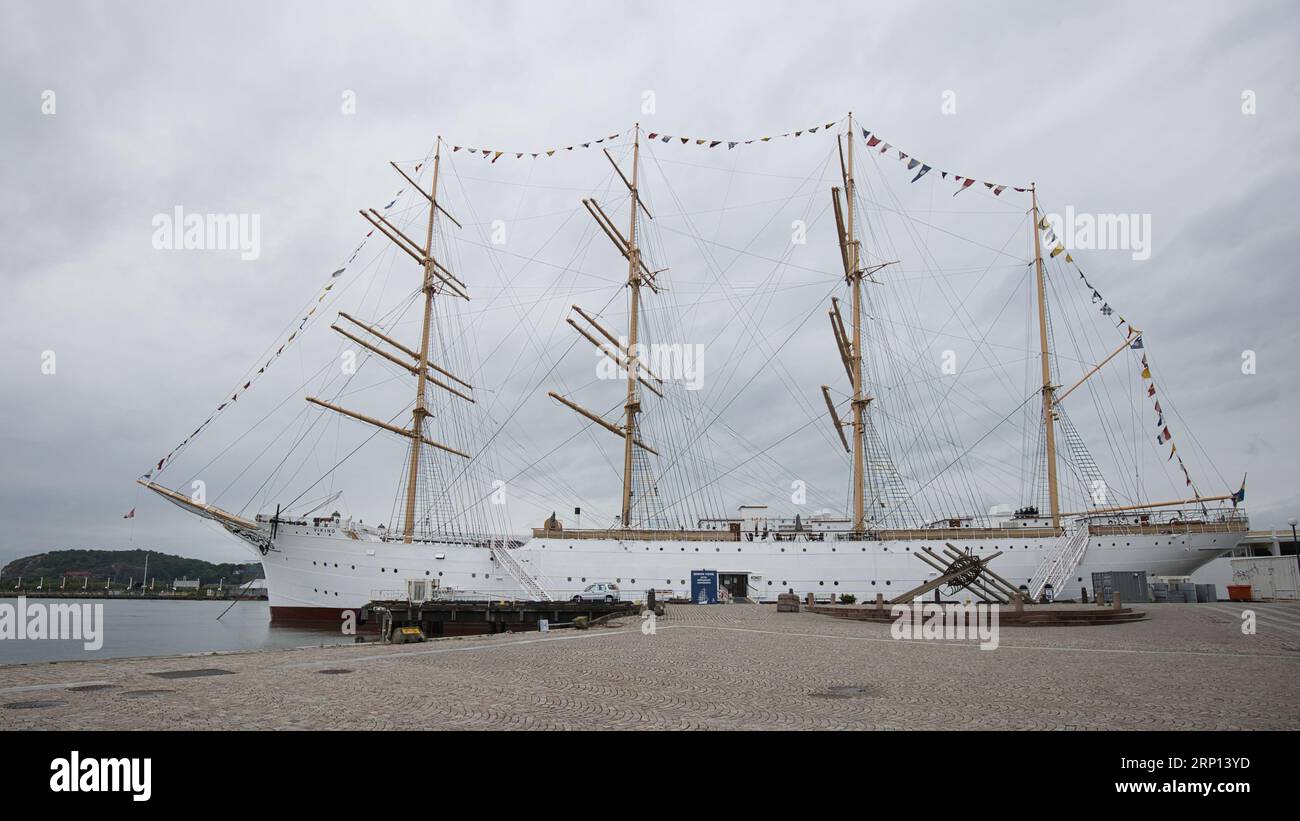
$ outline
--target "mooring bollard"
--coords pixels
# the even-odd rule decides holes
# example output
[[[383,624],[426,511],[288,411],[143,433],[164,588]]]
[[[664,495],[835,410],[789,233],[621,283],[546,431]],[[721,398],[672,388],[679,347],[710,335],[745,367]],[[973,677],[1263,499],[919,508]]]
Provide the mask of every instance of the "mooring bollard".
[[[875,606],[877,610],[882,610],[884,607],[884,599],[883,594],[878,592],[876,595]]]
[[[814,606],[815,602],[815,598],[813,593],[809,592],[806,596],[806,605],[810,608]]]

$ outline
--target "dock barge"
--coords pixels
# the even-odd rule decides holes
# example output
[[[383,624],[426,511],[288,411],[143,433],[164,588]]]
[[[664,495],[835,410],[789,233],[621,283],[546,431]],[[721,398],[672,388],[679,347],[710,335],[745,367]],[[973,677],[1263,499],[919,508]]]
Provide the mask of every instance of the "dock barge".
[[[426,637],[478,635],[540,630],[542,621],[546,622],[547,628],[572,626],[579,617],[590,623],[602,618],[636,614],[639,608],[635,602],[571,601],[495,601],[473,600],[458,601],[436,600],[425,601],[393,600],[378,600],[367,603],[361,610],[360,623],[380,629],[386,621],[391,629],[417,626]]]

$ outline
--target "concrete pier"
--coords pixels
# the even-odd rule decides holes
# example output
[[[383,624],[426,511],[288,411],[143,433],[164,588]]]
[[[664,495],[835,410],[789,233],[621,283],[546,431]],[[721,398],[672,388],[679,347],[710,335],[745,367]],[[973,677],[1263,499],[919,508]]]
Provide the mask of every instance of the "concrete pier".
[[[0,667],[0,728],[63,729],[637,729],[1300,729],[1300,605],[1251,603],[1258,632],[1242,634],[1242,604],[1147,604],[1148,620],[1089,630],[1050,626],[1002,631],[997,650],[982,650],[972,641],[894,640],[888,625],[808,613],[778,612],[774,605],[669,606],[654,622],[633,616],[587,630],[451,638],[398,647],[374,644],[177,657],[77,661]]]

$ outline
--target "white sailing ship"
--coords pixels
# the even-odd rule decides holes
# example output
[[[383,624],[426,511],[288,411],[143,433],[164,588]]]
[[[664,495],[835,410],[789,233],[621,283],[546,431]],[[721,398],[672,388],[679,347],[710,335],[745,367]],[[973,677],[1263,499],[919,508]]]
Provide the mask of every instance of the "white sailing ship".
[[[703,432],[723,415],[689,414],[694,398],[645,358],[645,302],[666,290],[667,272],[647,262],[642,238],[653,218],[642,194],[642,131],[634,128],[625,146],[627,171],[605,150],[628,199],[625,232],[597,196],[582,200],[584,208],[626,261],[627,330],[623,334],[595,312],[575,305],[566,322],[599,351],[620,379],[621,410],[616,419],[583,406],[568,391],[549,394],[591,430],[606,430],[621,443],[621,508],[617,520],[592,529],[569,525],[553,514],[527,537],[511,536],[503,513],[484,492],[483,455],[501,445],[506,422],[478,419],[480,390],[450,360],[465,357],[455,316],[473,288],[441,253],[450,221],[439,179],[445,145],[435,145],[430,181],[421,187],[418,171],[393,166],[419,194],[422,218],[404,222],[372,208],[362,215],[420,268],[424,276],[412,305],[422,308],[420,339],[410,346],[398,339],[395,315],[369,321],[341,311],[334,329],[371,359],[415,380],[416,388],[409,426],[345,407],[346,382],[329,398],[307,396],[312,414],[337,413],[409,443],[392,519],[384,526],[325,511],[335,496],[302,513],[281,504],[246,517],[169,487],[150,473],[140,483],[185,510],[215,522],[248,545],[264,565],[273,619],[332,620],[375,599],[406,598],[412,586],[427,583],[453,597],[504,599],[569,599],[595,582],[614,582],[629,595],[689,596],[692,570],[713,570],[730,596],[766,602],[785,592],[891,598],[938,575],[917,553],[946,548],[995,561],[996,572],[1034,597],[1078,598],[1090,588],[1092,572],[1130,570],[1182,577],[1234,547],[1247,527],[1241,492],[1150,501],[1112,491],[1066,414],[1068,397],[1083,397],[1109,361],[1142,346],[1140,330],[1121,322],[1114,351],[1065,388],[1054,346],[1048,269],[1037,189],[1028,187],[1032,258],[1021,261],[1033,297],[1035,382],[1029,396],[1006,416],[1030,420],[1020,480],[1027,493],[1018,505],[986,505],[962,483],[978,484],[980,467],[967,464],[970,448],[950,440],[951,461],[900,471],[898,445],[885,432],[908,411],[927,417],[913,431],[939,416],[947,394],[929,394],[909,408],[905,381],[887,376],[888,364],[873,360],[872,328],[886,323],[884,300],[868,289],[889,289],[889,261],[864,249],[864,209],[855,171],[857,137],[851,114],[837,140],[840,184],[830,190],[845,294],[829,303],[834,344],[846,376],[846,391],[820,386],[828,428],[848,459],[850,490],[846,513],[776,510],[762,503],[688,514],[721,477],[680,478],[683,462],[699,463]],[[679,420],[650,437],[644,405],[658,402]],[[1062,471],[1078,489],[1064,494]],[[551,484],[563,498],[565,482]],[[304,434],[294,446],[312,445]]]

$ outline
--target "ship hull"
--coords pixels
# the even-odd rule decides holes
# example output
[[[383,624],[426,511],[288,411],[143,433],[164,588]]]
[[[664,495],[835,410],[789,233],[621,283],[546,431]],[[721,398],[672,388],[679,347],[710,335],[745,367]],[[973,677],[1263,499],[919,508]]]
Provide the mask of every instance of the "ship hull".
[[[713,570],[741,580],[745,594],[756,601],[772,601],[780,593],[853,594],[862,602],[881,594],[888,600],[935,577],[936,573],[913,554],[925,547],[942,551],[943,540],[826,541],[622,541],[614,539],[534,538],[509,553],[554,599],[567,600],[596,581],[620,584],[625,599],[640,599],[649,588],[688,598],[692,570]],[[408,580],[431,580],[465,598],[532,599],[509,568],[503,568],[486,546],[447,542],[403,542],[357,539],[331,528],[281,528],[263,561],[273,621],[338,622],[372,600],[406,598]],[[1055,594],[1059,598],[1077,598],[1092,586],[1093,571],[1143,571],[1150,575],[1184,576],[1235,547],[1240,534],[1230,532],[1168,533],[1093,537],[1079,566]],[[1055,539],[1000,538],[956,540],[957,546],[978,555],[1000,554],[989,566],[1014,585],[1028,585],[1040,563],[1056,550]]]

